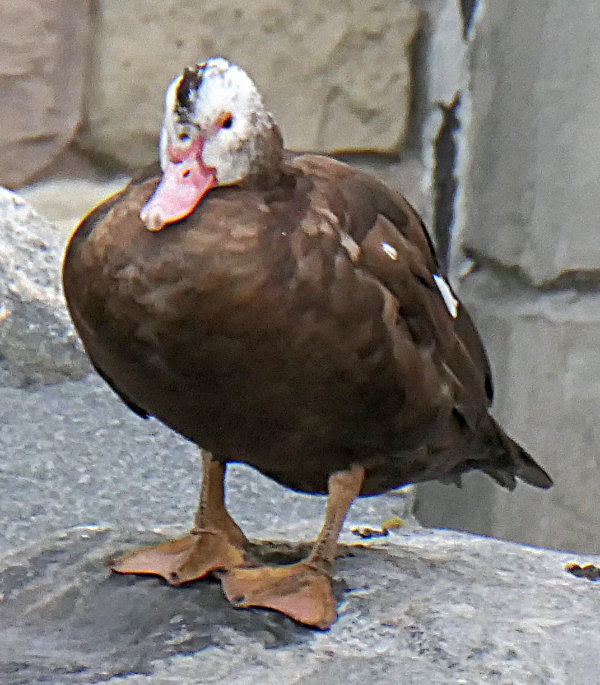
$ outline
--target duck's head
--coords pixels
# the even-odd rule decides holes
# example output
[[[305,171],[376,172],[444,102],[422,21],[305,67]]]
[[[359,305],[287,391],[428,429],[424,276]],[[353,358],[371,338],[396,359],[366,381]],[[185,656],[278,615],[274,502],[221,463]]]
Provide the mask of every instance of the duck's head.
[[[188,69],[170,83],[166,93],[164,117],[160,140],[160,155],[162,178],[154,193],[142,208],[140,217],[148,229],[156,230],[187,217],[194,211],[208,191],[217,186],[267,184],[276,182],[281,164],[282,144],[280,133],[270,113],[266,111],[260,95],[253,82],[243,69],[221,57],[215,57]]]

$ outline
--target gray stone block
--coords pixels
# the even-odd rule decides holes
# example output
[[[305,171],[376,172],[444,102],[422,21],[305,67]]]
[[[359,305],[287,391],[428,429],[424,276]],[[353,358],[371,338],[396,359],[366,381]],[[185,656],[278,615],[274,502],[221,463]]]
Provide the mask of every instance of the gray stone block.
[[[600,213],[600,78],[600,46],[597,39],[600,22],[600,4],[595,0],[582,0],[574,12],[560,0],[544,2],[499,2],[481,0],[470,55],[472,111],[466,137],[467,172],[464,181],[465,214],[464,247],[472,253],[523,271],[534,284],[545,284],[572,272],[588,273],[600,269],[600,231],[598,225]]]
[[[481,475],[466,476],[463,491],[435,484],[419,486],[419,519],[426,524],[449,526],[550,547],[600,552],[598,493],[600,489],[600,428],[598,424],[600,413],[600,351],[600,293],[595,291],[580,292],[568,289],[552,292],[536,291],[504,273],[482,269],[469,276],[460,284],[459,293],[477,324],[489,354],[494,372],[496,392],[493,412],[510,434],[524,445],[554,479],[556,485],[545,493],[521,484],[514,493],[506,492]]]

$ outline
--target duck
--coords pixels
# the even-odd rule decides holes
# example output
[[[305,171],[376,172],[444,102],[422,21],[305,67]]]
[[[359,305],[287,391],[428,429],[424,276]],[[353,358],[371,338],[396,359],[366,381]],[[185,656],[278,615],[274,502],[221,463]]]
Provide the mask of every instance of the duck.
[[[404,196],[373,176],[330,157],[286,150],[279,128],[251,78],[241,67],[219,56],[184,69],[167,87],[158,161],[84,217],[68,242],[63,267],[64,296],[72,319],[94,368],[129,408],[143,418],[151,415],[200,448],[203,476],[198,506],[189,535],[129,552],[111,562],[116,574],[153,574],[176,586],[212,575],[220,579],[225,596],[234,606],[270,608],[318,630],[330,628],[338,614],[331,585],[338,538],[349,507],[357,497],[376,495],[408,484],[431,480],[460,484],[461,474],[480,469],[508,490],[519,480],[542,489],[552,486],[551,478],[518,443],[509,437],[490,414],[493,390],[489,361],[471,318],[448,281],[423,222]],[[244,463],[294,491],[327,495],[323,525],[306,559],[284,565],[261,564],[251,554],[247,537],[225,508],[225,478],[229,463]]]

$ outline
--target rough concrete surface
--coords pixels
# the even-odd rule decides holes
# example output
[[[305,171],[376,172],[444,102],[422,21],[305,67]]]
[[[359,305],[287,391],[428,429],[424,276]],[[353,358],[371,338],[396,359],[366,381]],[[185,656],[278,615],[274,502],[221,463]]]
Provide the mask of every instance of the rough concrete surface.
[[[430,483],[418,488],[418,517],[429,525],[445,525],[546,546],[600,553],[598,490],[600,483],[600,435],[596,426],[600,403],[598,343],[600,316],[599,148],[600,54],[594,37],[600,24],[600,5],[592,0],[579,3],[573,15],[561,1],[528,3],[477,1],[465,44],[464,65],[467,73],[457,114],[460,125],[454,133],[457,190],[453,205],[451,280],[479,330],[490,359],[496,388],[493,412],[510,434],[524,445],[553,478],[556,486],[544,493],[521,487],[512,495],[498,489],[479,473],[466,476],[462,493]]]

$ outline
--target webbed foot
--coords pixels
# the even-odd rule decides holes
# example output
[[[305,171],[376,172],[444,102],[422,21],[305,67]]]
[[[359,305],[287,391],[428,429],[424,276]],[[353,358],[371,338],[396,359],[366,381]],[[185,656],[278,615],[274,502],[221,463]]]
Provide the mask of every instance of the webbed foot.
[[[256,568],[230,568],[221,578],[223,590],[231,603],[237,607],[257,606],[276,610],[301,623],[323,629],[330,627],[337,615],[330,577],[308,562],[304,562],[278,567],[267,566]]]
[[[245,561],[245,554],[242,548],[233,545],[222,531],[198,530],[180,538],[152,546],[143,547],[121,556],[112,562],[111,569],[120,574],[150,574],[162,577],[172,585],[180,585],[206,576],[218,569],[227,569],[242,565]]]

